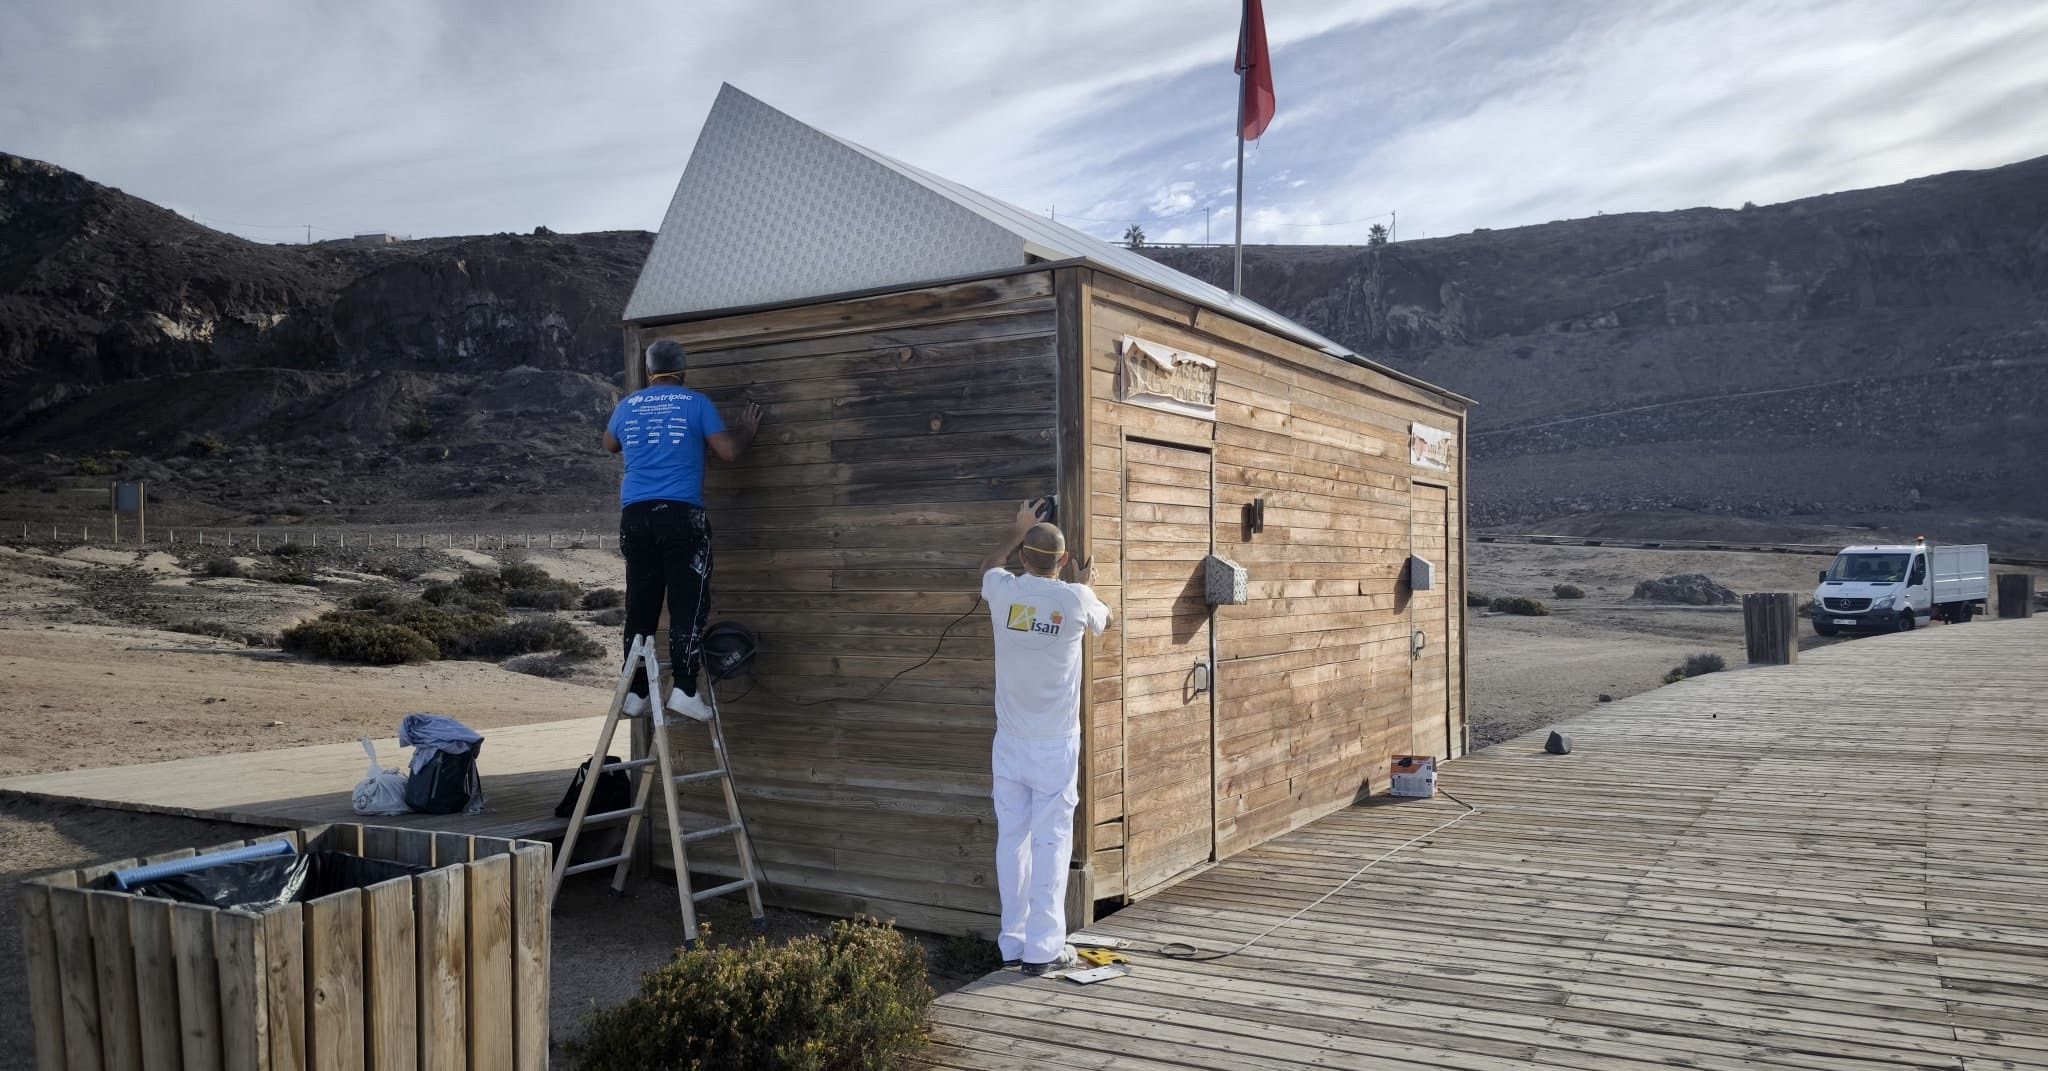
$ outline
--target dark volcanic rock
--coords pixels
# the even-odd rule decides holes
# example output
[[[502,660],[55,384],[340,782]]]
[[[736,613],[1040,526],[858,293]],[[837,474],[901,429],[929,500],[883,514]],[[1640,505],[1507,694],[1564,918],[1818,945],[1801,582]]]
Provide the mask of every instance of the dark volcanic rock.
[[[1567,514],[1645,510],[1779,516],[1787,513],[1932,509],[2048,515],[2048,469],[2030,460],[2048,450],[2048,157],[2017,164],[1762,207],[1625,214],[1370,247],[1250,247],[1245,252],[1245,293],[1365,355],[1477,399],[1471,436],[1474,525],[1524,523]],[[1175,268],[1227,286],[1228,249],[1145,249]]]
[[[373,244],[262,245],[208,229],[164,209],[40,162],[0,154],[0,452],[18,459],[122,452],[121,472],[237,508],[258,508],[269,495],[316,488],[321,498],[358,503],[439,498],[453,492],[508,494],[549,490],[601,499],[615,477],[592,445],[615,396],[620,357],[617,318],[652,239],[645,232],[504,235]],[[272,449],[312,466],[289,479],[273,478]],[[456,465],[381,463],[411,454]]]
[[[1741,601],[1737,593],[1719,585],[1703,574],[1682,574],[1638,582],[1630,598],[1635,601],[1702,606],[1732,604]]]

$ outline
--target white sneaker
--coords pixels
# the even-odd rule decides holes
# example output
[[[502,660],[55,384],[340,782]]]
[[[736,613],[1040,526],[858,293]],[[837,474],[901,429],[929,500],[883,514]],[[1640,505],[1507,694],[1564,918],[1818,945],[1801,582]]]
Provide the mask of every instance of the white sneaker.
[[[629,693],[622,702],[621,715],[627,718],[644,718],[650,713],[652,708],[648,698],[634,693]]]
[[[1069,944],[1063,946],[1051,961],[1041,963],[1025,962],[1020,966],[1024,974],[1032,976],[1040,976],[1064,971],[1073,967],[1079,962],[1077,952],[1073,945]]]
[[[712,716],[712,711],[701,697],[686,694],[679,687],[671,690],[665,706],[671,712],[701,722],[708,722]]]

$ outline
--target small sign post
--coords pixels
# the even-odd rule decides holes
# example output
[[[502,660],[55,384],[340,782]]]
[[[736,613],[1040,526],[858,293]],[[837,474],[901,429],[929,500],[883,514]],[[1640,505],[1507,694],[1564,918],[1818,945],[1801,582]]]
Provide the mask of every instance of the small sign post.
[[[138,546],[146,540],[145,485],[143,481],[117,481],[111,484],[110,492],[113,527],[113,542],[120,542],[120,518],[123,513],[132,514],[135,519]]]

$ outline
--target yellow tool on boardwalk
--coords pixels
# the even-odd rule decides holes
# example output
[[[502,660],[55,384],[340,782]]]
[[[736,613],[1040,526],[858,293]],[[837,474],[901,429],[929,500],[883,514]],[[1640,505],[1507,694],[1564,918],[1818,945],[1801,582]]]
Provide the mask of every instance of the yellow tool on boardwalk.
[[[1099,948],[1083,948],[1076,951],[1077,956],[1094,966],[1101,967],[1129,963],[1128,958],[1114,950]]]

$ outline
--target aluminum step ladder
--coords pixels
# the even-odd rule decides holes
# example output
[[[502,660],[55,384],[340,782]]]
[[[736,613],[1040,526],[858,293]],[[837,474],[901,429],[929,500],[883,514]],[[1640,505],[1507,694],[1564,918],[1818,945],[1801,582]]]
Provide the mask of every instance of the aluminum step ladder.
[[[660,698],[660,668],[652,635],[633,640],[561,845],[550,886],[551,906],[566,876],[613,866],[613,894],[623,893],[653,786],[659,780],[668,822],[668,834],[688,947],[693,947],[698,937],[697,902],[745,890],[757,929],[765,924],[761,890],[763,883],[734,787],[715,692],[706,680],[706,697],[713,716],[706,722],[716,768],[676,775],[667,727],[674,721],[691,722],[668,711]],[[623,763],[603,763],[620,721],[632,719],[622,711],[636,670],[644,671],[649,682],[651,731],[650,756]],[[691,888],[686,845],[726,835],[734,836],[742,877],[699,891]],[[704,829],[684,832],[677,786],[716,780],[721,786],[727,810],[727,822]],[[626,820],[625,838],[619,854],[570,865],[578,838],[587,826],[613,824]],[[588,812],[602,771],[625,769],[635,778],[632,805],[623,809],[593,814]]]

